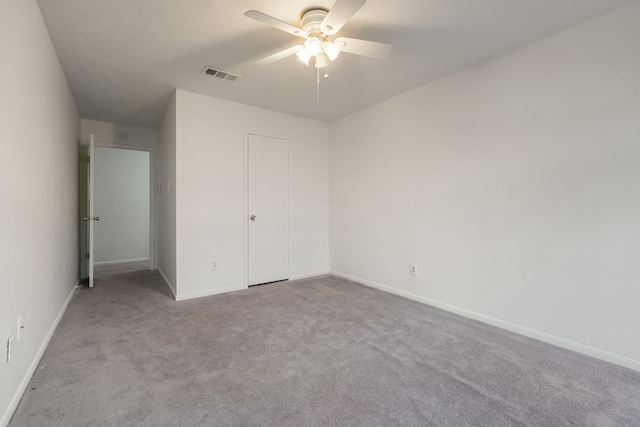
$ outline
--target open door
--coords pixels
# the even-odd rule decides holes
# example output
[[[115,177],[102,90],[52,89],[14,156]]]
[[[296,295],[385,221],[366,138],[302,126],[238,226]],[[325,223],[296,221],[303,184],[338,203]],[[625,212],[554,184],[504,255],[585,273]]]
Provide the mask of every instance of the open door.
[[[93,134],[91,134],[87,148],[87,186],[86,190],[87,198],[86,202],[87,204],[87,215],[83,217],[83,221],[87,222],[87,230],[86,234],[87,248],[87,263],[88,285],[91,289],[94,285],[94,275],[93,271],[94,263],[94,221],[99,221],[100,218],[94,215],[94,149],[95,143]]]

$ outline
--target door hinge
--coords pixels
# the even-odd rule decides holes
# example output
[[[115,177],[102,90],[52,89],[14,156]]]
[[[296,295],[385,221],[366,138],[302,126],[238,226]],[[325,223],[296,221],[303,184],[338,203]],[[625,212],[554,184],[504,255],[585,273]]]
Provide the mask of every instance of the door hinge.
[[[87,162],[90,162],[90,156],[87,156]]]
[[[86,255],[87,260],[88,259],[90,258],[90,254],[88,252]]]

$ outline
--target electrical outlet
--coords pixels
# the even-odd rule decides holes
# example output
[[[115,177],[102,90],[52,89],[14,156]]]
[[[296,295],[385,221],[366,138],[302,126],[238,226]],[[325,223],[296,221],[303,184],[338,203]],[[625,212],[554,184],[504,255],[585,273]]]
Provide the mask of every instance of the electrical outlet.
[[[415,265],[410,265],[410,274],[414,276],[417,276],[417,266]]]
[[[11,360],[13,349],[13,335],[9,334],[7,338],[6,347],[6,361],[8,364]]]
[[[18,341],[20,340],[23,334],[24,327],[24,323],[23,316],[20,316],[18,320],[18,327],[16,337]]]

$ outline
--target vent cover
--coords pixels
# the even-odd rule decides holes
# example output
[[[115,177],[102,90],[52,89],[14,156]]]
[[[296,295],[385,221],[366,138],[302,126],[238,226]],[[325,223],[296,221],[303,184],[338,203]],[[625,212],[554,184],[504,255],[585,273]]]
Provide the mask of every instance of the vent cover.
[[[203,70],[202,74],[221,80],[231,83],[234,83],[237,79],[241,77],[240,75],[231,73],[227,71],[220,70],[213,67],[206,65]]]

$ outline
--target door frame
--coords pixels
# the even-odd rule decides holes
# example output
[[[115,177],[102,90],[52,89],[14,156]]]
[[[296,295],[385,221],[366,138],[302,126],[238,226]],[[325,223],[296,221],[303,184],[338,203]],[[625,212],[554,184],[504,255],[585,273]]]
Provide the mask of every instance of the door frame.
[[[287,141],[288,147],[288,208],[287,206],[288,220],[288,278],[291,279],[291,267],[293,259],[291,250],[292,246],[292,181],[291,177],[292,165],[292,145],[291,138],[284,136],[267,132],[244,129],[243,153],[244,159],[244,183],[243,187],[244,191],[243,223],[244,241],[244,277],[243,281],[245,289],[249,287],[249,230],[248,226],[249,216],[249,176],[249,139],[250,135],[272,138]]]
[[[149,228],[149,262],[150,270],[157,270],[156,237],[156,206],[155,163],[155,148],[151,147],[131,144],[125,145],[111,141],[94,137],[94,146],[98,147],[120,149],[149,152],[149,162],[150,176],[149,182],[150,202],[149,211],[150,209]]]

